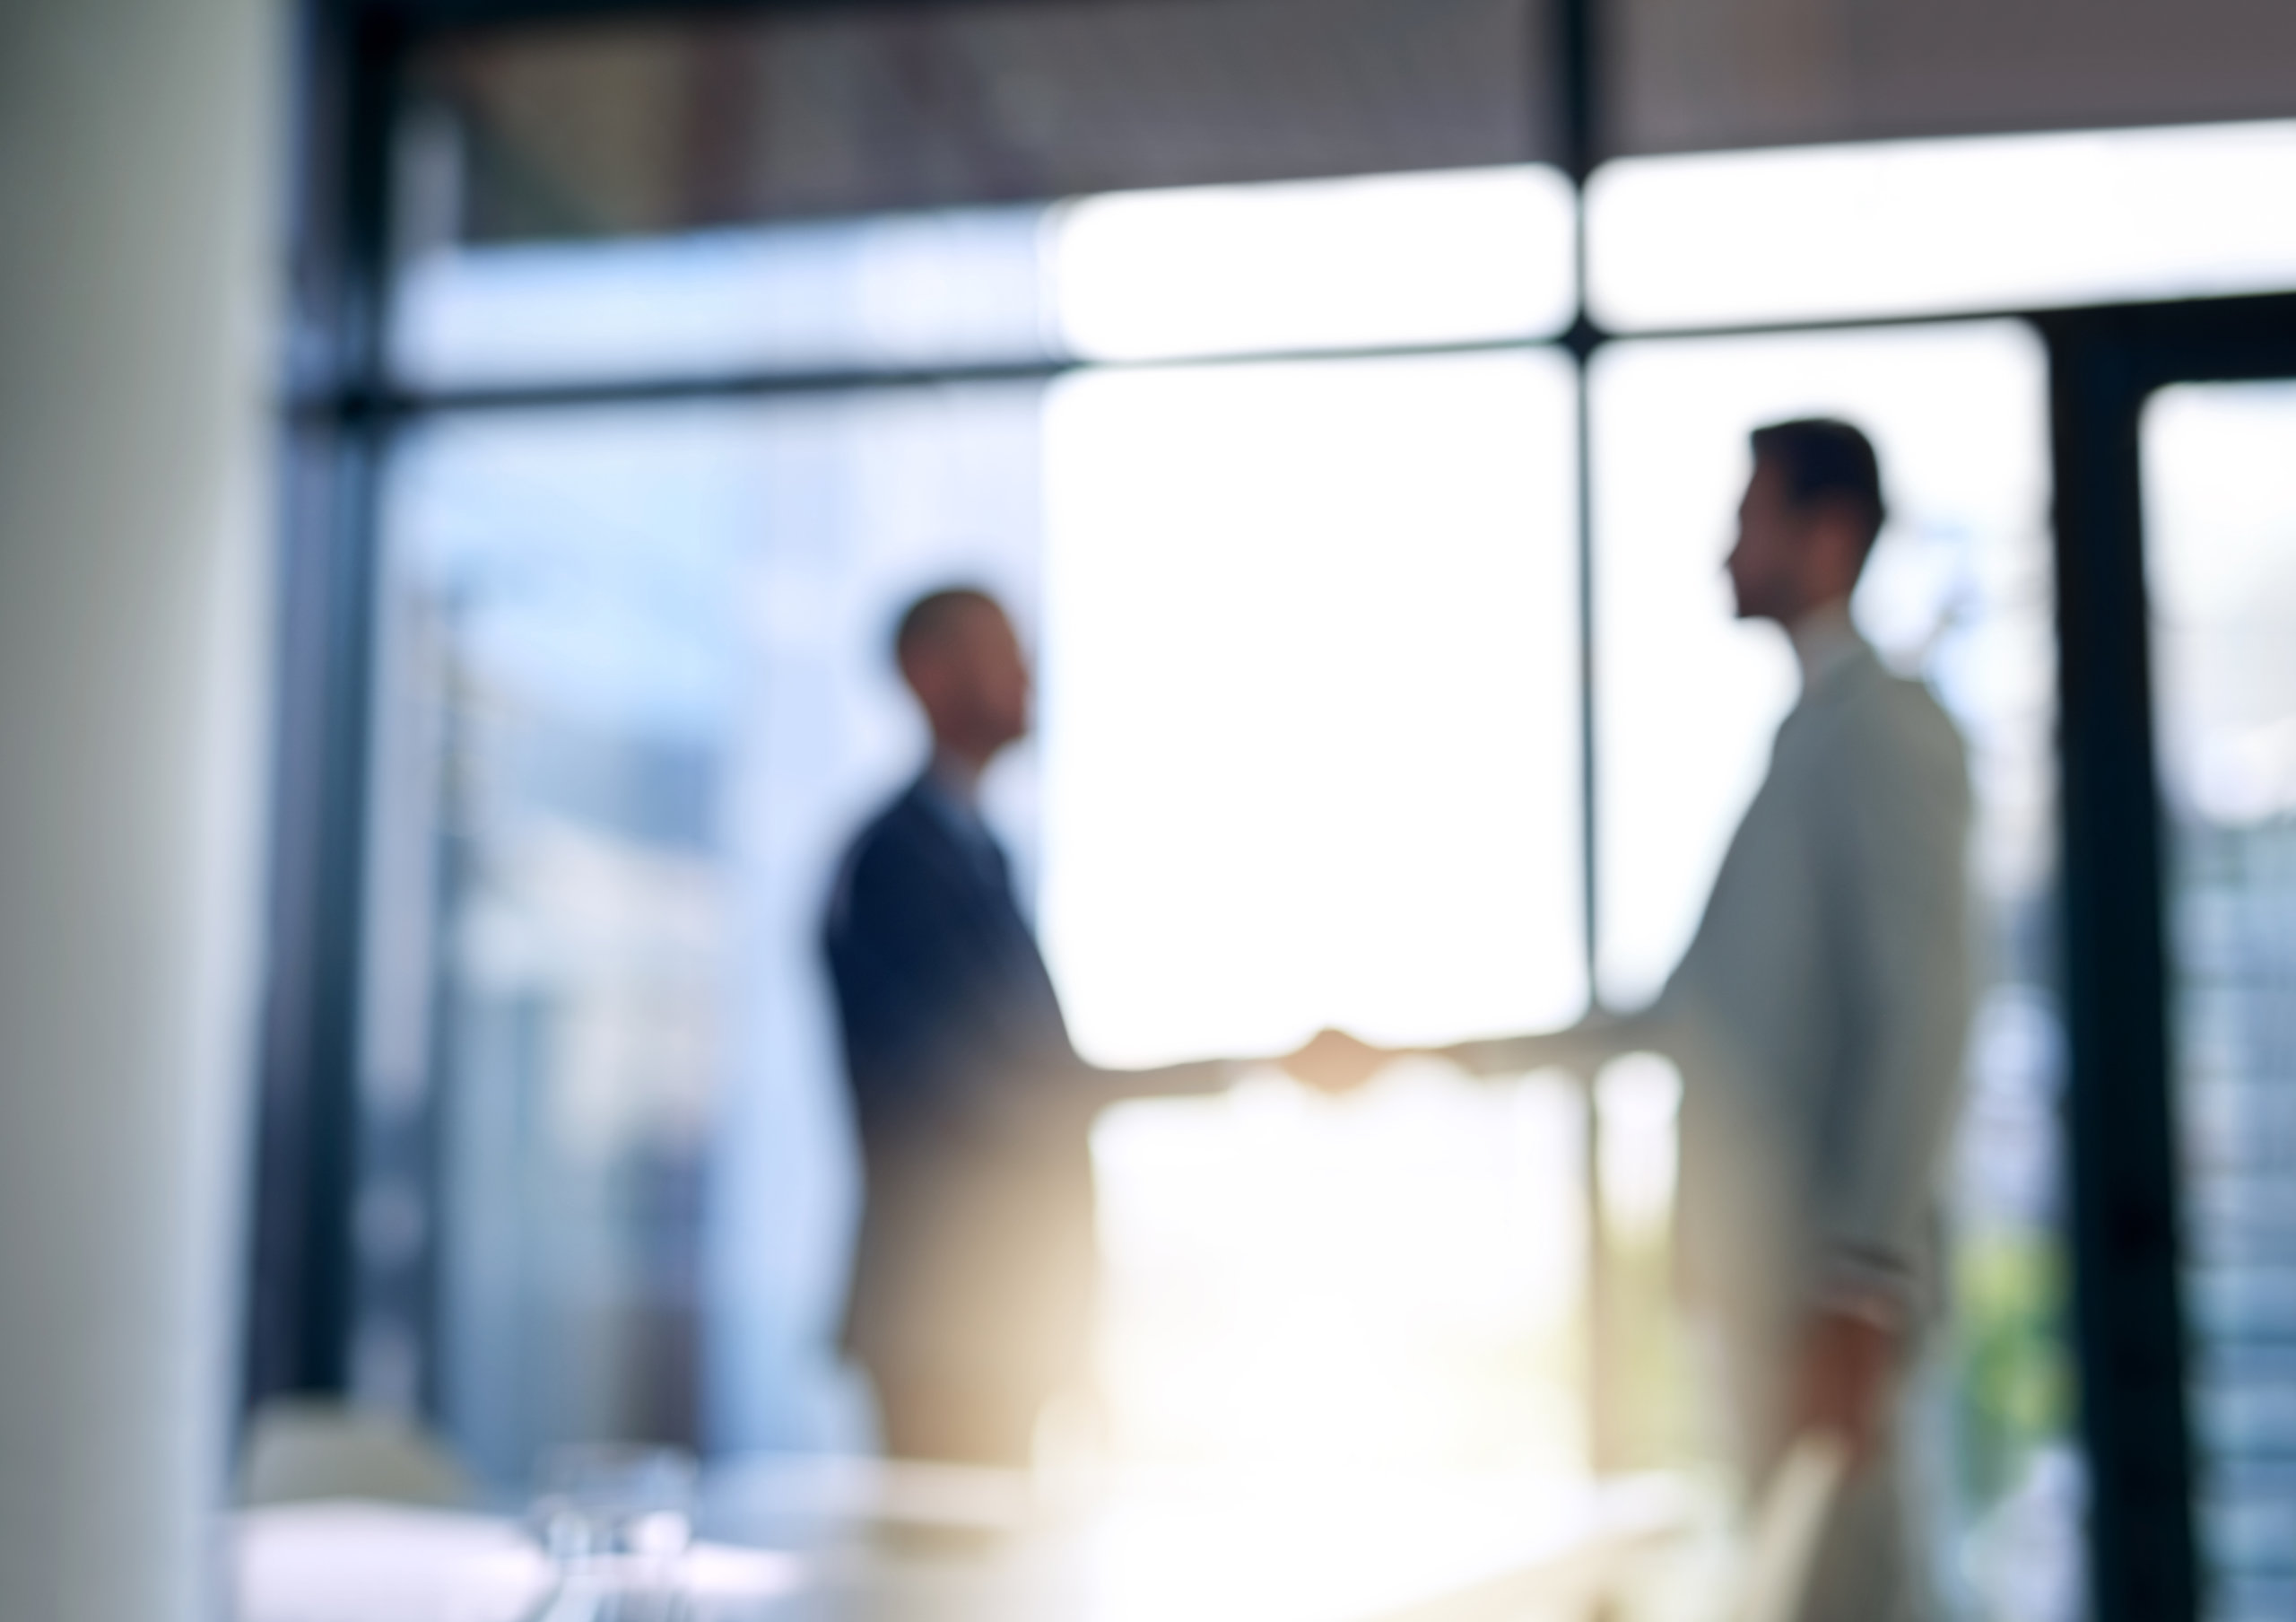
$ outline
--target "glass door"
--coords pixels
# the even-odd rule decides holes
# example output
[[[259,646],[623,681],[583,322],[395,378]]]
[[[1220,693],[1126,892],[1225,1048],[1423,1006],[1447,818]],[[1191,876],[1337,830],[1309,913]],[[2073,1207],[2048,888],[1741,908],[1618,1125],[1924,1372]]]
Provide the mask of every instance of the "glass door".
[[[2098,309],[2039,318],[2049,354],[2056,495],[2069,1219],[2081,1433],[2088,1465],[2089,1591],[2096,1622],[2286,1617],[2296,1605],[2296,1269],[2288,1264],[2296,1209],[2275,1170],[2296,1146],[2296,955],[2288,922],[2296,798],[2289,789],[2296,695],[2296,297]]]
[[[2181,1177],[2187,1384],[2204,1616],[2224,1622],[2296,1616],[2296,1183],[2288,1173],[2296,1155],[2296,379],[2170,385],[2148,401],[2141,423],[2145,552],[2166,907],[2168,1055]]]

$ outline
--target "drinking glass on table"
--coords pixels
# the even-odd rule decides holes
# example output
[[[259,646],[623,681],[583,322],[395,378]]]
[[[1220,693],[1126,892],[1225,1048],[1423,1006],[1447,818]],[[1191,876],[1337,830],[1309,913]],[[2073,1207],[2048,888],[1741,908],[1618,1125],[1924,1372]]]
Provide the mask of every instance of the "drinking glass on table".
[[[537,1536],[560,1578],[559,1596],[544,1614],[547,1622],[671,1622],[676,1614],[681,1563],[691,1539],[696,1476],[695,1459],[681,1450],[638,1445],[594,1444],[554,1449],[543,1459],[531,1517]]]

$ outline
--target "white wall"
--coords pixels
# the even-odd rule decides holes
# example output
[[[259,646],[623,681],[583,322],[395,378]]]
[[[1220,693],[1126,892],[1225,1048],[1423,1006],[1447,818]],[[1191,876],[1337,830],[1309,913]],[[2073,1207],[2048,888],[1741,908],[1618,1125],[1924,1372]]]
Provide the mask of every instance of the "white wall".
[[[57,1622],[166,1622],[210,1613],[235,1295],[261,772],[265,601],[263,449],[275,67],[273,7],[263,0],[0,0],[0,1617]]]

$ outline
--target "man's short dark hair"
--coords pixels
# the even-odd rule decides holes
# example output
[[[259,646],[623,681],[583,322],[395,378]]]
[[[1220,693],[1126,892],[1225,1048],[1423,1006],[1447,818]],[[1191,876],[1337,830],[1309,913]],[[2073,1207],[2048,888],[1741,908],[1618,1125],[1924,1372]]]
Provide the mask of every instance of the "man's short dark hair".
[[[1776,467],[1785,480],[1789,498],[1800,510],[1825,501],[1840,501],[1853,511],[1861,526],[1865,545],[1869,550],[1886,516],[1876,453],[1867,435],[1848,422],[1827,418],[1804,418],[1773,423],[1755,429],[1750,438],[1756,462]]]
[[[1001,604],[987,591],[975,586],[962,585],[937,589],[916,599],[900,616],[891,643],[896,664],[905,665],[914,653],[940,640],[966,611],[984,606],[1002,613]]]

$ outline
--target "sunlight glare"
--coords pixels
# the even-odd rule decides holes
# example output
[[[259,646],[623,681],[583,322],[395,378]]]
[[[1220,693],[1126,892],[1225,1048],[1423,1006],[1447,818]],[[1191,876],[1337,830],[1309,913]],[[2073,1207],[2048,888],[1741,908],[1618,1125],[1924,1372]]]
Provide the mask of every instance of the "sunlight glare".
[[[1421,174],[1113,194],[1064,204],[1048,222],[1054,309],[1067,349],[1091,360],[1131,360],[1407,344],[1463,343],[1551,336],[1570,318],[1573,203],[1567,180],[1551,166],[1524,165]]]

